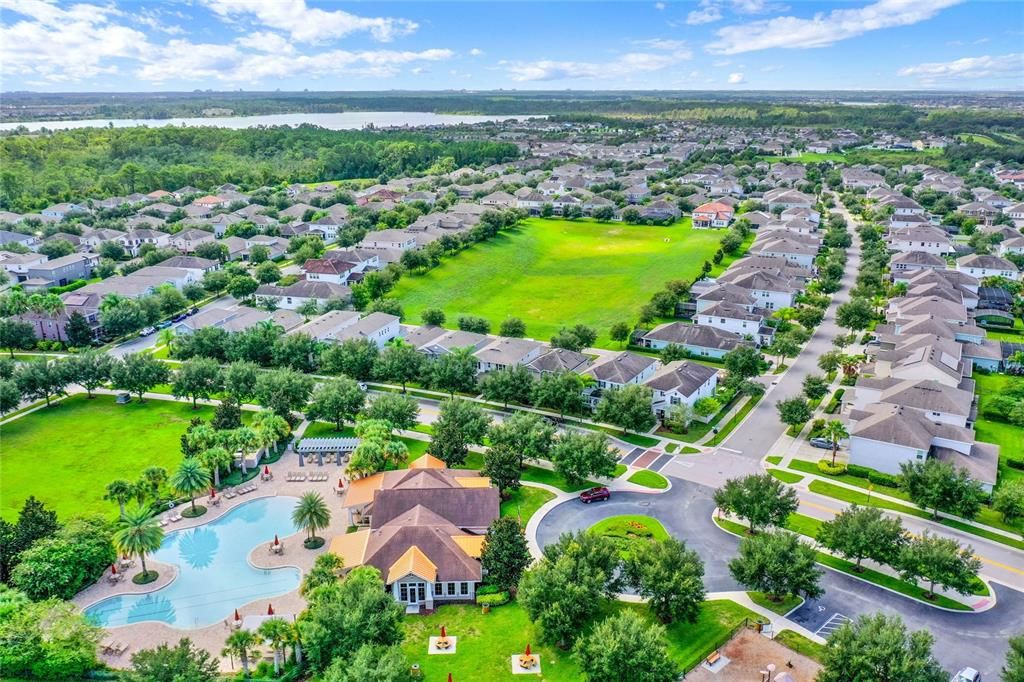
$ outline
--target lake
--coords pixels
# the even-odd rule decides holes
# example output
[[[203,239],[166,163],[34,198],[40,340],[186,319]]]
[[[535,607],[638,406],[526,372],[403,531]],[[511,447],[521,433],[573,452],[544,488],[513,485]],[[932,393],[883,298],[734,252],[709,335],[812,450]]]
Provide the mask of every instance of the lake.
[[[17,129],[20,125],[33,132],[46,128],[51,130],[109,126],[120,127],[204,126],[237,129],[259,126],[297,126],[303,124],[310,124],[333,130],[361,129],[371,124],[378,128],[413,126],[436,126],[498,122],[514,119],[546,118],[538,115],[503,116],[438,114],[429,112],[344,112],[340,113],[305,113],[255,116],[195,117],[160,119],[93,119],[50,121],[10,122],[0,123],[0,131]]]

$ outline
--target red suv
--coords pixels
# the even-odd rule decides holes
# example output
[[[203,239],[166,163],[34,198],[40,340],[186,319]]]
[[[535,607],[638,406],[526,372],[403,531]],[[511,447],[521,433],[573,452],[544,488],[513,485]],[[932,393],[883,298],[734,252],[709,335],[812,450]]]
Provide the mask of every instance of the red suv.
[[[604,487],[597,487],[584,491],[579,495],[579,499],[583,502],[588,504],[593,501],[597,501],[608,500],[610,497],[610,492],[608,488]]]

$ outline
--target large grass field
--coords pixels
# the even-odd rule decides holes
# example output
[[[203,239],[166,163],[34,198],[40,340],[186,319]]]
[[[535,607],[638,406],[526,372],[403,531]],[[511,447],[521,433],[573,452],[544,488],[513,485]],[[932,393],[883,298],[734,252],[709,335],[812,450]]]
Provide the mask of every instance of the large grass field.
[[[592,326],[601,334],[598,345],[607,345],[609,327],[619,321],[634,321],[640,308],[670,279],[696,279],[704,260],[710,260],[719,247],[722,230],[693,230],[688,218],[670,227],[640,226],[584,220],[529,219],[520,226],[465,251],[423,275],[404,277],[393,291],[411,322],[418,322],[420,313],[427,308],[441,308],[447,315],[447,324],[454,328],[459,315],[476,315],[490,320],[494,332],[508,316],[524,319],[528,337],[547,340],[563,326],[581,323]]]
[[[182,458],[179,439],[193,417],[211,418],[214,410],[205,406],[193,411],[189,403],[157,400],[117,405],[113,396],[99,396],[91,400],[80,394],[3,425],[0,437],[0,516],[12,521],[28,496],[33,495],[58,513],[59,518],[94,513],[109,515],[116,511],[116,504],[102,500],[106,484],[118,477],[134,481],[145,467],[153,465],[173,469]]]
[[[406,618],[404,649],[410,662],[420,664],[424,682],[445,682],[450,671],[454,680],[485,680],[490,681],[534,679],[556,682],[583,681],[583,676],[571,653],[542,643],[539,632],[516,601],[512,602],[483,615],[479,607],[467,605],[444,605],[431,615]],[[667,627],[667,652],[680,671],[689,668],[719,645],[733,628],[743,623],[744,618],[757,619],[757,614],[730,600],[706,601],[695,624],[673,623]],[[510,656],[524,651],[527,644],[541,657],[542,676],[516,676],[511,673]],[[457,637],[457,653],[453,655],[427,655],[428,637],[439,635],[441,625],[445,625],[448,635]],[[645,605],[613,602],[600,606],[596,620],[624,609],[634,610],[652,623],[654,619]]]

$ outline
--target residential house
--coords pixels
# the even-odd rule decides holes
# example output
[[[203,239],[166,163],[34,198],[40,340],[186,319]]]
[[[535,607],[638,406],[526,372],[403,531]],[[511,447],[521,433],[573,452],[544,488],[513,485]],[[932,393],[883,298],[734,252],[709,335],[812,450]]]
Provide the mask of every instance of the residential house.
[[[723,228],[728,226],[733,219],[735,212],[732,207],[719,201],[703,204],[692,211],[692,219],[693,227],[702,229],[709,228]]]
[[[348,301],[351,296],[351,290],[348,286],[322,281],[311,281],[301,280],[287,286],[267,285],[261,285],[255,292],[257,298],[272,302],[279,308],[294,310],[298,309],[311,302],[317,305],[322,305],[330,301]]]
[[[956,270],[976,278],[997,277],[1002,277],[1012,280],[1020,279],[1020,272],[1015,264],[1005,258],[994,255],[970,254],[956,259]]]
[[[680,322],[672,322],[659,325],[639,338],[639,342],[643,347],[660,350],[671,344],[681,346],[691,354],[700,357],[722,358],[727,353],[743,345],[751,345],[741,335],[714,327]]]
[[[718,384],[719,370],[687,360],[679,360],[668,363],[656,371],[644,384],[652,389],[652,408],[660,420],[675,406],[685,404],[692,407],[697,400],[714,395]]]
[[[518,365],[526,365],[539,357],[548,348],[543,344],[534,340],[519,338],[499,337],[473,354],[478,360],[478,371],[482,373],[499,370]]]

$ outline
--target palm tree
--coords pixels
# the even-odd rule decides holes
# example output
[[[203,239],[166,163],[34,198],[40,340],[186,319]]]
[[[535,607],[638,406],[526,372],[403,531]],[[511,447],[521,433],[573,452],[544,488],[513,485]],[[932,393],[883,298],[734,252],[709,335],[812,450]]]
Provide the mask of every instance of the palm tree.
[[[275,445],[290,434],[291,428],[287,421],[282,417],[278,415],[271,410],[262,410],[254,416],[252,423],[252,427],[266,436],[268,445]]]
[[[295,525],[307,531],[307,543],[312,543],[316,538],[315,531],[327,528],[330,522],[330,511],[323,497],[318,493],[310,491],[303,494],[292,513],[292,520]]]
[[[195,496],[209,488],[210,484],[210,472],[198,461],[194,458],[185,458],[179,467],[171,478],[171,485],[179,492],[190,497],[192,513],[196,515]]]
[[[231,633],[227,638],[225,642],[225,646],[221,654],[223,656],[232,656],[237,655],[240,659],[244,677],[249,678],[249,655],[255,648],[259,641],[258,637],[250,631],[243,629],[238,629]]]
[[[122,479],[118,479],[109,483],[106,487],[103,499],[109,501],[116,501],[119,505],[121,518],[125,517],[125,505],[134,495],[133,485],[129,481]]]
[[[831,420],[825,424],[824,435],[832,441],[832,465],[834,468],[838,447],[839,441],[850,436],[844,424],[838,420]]]
[[[260,435],[252,428],[247,426],[243,426],[233,430],[233,437],[235,446],[242,452],[241,465],[243,477],[247,473],[246,464],[246,459],[249,452],[257,449],[261,446]]]
[[[150,466],[143,470],[141,475],[142,479],[149,488],[149,494],[155,501],[159,496],[160,490],[164,484],[168,481],[168,474],[165,468],[157,466]]]
[[[294,629],[291,624],[280,618],[272,618],[262,622],[256,633],[270,644],[274,651],[274,670],[275,676],[280,675],[280,667],[283,660],[285,647],[294,639]]]
[[[199,457],[202,462],[213,474],[214,486],[220,488],[220,470],[229,471],[233,461],[233,457],[227,450],[222,447],[211,447],[203,452]]]
[[[148,509],[137,505],[123,514],[118,528],[113,535],[113,541],[119,552],[140,558],[142,569],[141,582],[150,582],[149,575],[145,562],[145,555],[159,549],[164,539],[164,531],[159,525]]]
[[[43,308],[43,312],[56,322],[58,318],[65,310],[65,306],[61,298],[56,294],[46,294],[43,298],[42,304]],[[57,341],[62,342],[61,335],[61,325],[56,323],[55,327],[57,335]]]
[[[166,346],[168,355],[169,357],[172,353],[175,336],[175,331],[169,327],[162,330],[158,336],[158,343]]]

